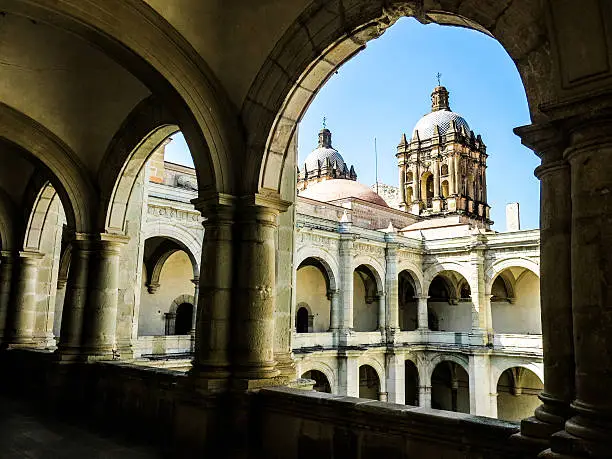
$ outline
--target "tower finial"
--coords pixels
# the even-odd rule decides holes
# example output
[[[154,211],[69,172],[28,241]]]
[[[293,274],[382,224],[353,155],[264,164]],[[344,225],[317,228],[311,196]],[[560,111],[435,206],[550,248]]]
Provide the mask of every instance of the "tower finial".
[[[323,129],[326,129],[326,116],[324,116],[323,119]]]
[[[431,95],[432,105],[432,111],[445,110],[450,110],[449,101],[449,94],[446,88],[442,86],[437,86],[433,91]]]
[[[441,78],[442,74],[439,72],[436,74],[438,86],[441,86]]]

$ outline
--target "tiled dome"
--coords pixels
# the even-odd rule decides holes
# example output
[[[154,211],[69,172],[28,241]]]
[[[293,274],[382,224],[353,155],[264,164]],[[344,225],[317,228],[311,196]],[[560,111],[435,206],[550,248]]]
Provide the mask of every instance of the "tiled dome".
[[[413,140],[417,131],[421,141],[431,139],[434,131],[434,126],[438,125],[439,133],[440,135],[444,135],[449,129],[451,125],[451,121],[455,121],[457,129],[461,130],[464,126],[468,132],[470,132],[470,128],[466,120],[458,114],[449,110],[444,109],[431,112],[420,119],[415,126],[412,133]]]
[[[300,196],[324,202],[332,201],[349,198],[355,198],[372,203],[387,207],[388,206],[384,199],[367,186],[356,181],[341,179],[331,179],[314,184],[300,192]]]
[[[339,171],[344,171],[346,165],[344,160],[338,151],[332,147],[331,140],[331,132],[327,129],[324,128],[319,134],[319,140],[318,147],[308,155],[305,161],[305,169],[309,174],[317,171],[320,163],[321,167],[325,167],[325,162],[328,157],[329,159],[329,164],[332,168],[336,161],[337,169]]]

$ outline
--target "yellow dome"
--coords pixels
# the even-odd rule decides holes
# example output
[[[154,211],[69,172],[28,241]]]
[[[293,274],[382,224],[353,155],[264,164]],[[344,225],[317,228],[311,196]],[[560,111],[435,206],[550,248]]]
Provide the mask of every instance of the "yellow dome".
[[[300,196],[324,202],[334,201],[349,198],[356,198],[368,202],[387,207],[388,206],[384,199],[367,186],[355,181],[343,179],[332,179],[320,182],[310,186],[300,192]]]

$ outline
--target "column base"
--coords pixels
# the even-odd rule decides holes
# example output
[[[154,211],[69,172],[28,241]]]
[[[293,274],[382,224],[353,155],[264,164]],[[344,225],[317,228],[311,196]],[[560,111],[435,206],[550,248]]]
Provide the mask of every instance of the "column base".
[[[286,377],[290,379],[294,379],[301,375],[296,375],[295,361],[293,357],[293,352],[287,353],[275,353],[274,357],[277,362],[276,368],[280,371],[280,376]]]
[[[268,387],[281,386],[288,386],[292,380],[292,379],[282,376],[275,376],[275,377],[260,379],[251,379],[237,378],[232,380],[232,389],[238,391],[250,391],[264,388]]]

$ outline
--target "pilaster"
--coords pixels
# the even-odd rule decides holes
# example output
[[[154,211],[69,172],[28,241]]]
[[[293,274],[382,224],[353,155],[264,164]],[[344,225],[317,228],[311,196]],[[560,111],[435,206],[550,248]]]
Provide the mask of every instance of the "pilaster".
[[[10,251],[2,251],[0,254],[0,344],[2,343],[5,335],[5,327],[7,327],[7,315],[9,311],[10,303],[10,297],[14,264],[14,254]]]

